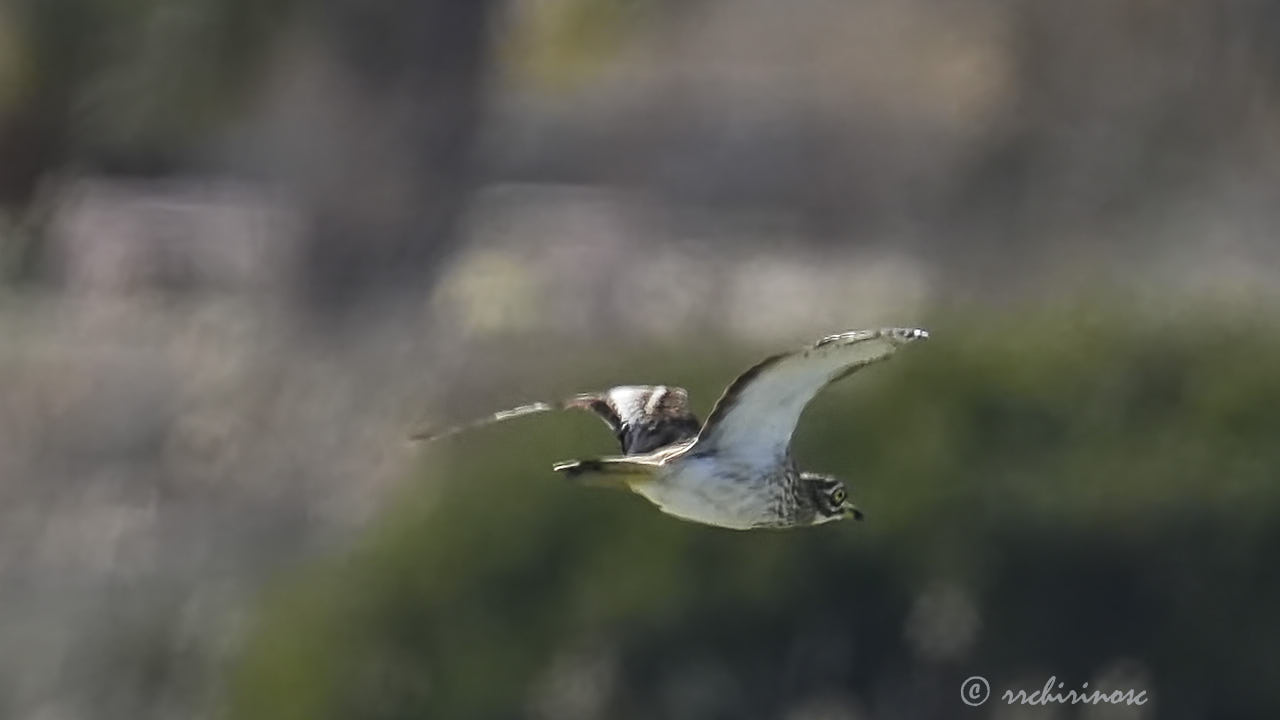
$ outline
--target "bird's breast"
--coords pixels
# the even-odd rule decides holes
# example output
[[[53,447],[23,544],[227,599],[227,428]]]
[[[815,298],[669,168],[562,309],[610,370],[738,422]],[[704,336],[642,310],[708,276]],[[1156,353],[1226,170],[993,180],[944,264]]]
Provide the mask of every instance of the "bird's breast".
[[[633,490],[655,504],[664,512],[684,519],[727,528],[742,529],[778,525],[783,522],[783,484],[768,475],[705,458],[695,458],[676,461],[652,478],[632,485]]]

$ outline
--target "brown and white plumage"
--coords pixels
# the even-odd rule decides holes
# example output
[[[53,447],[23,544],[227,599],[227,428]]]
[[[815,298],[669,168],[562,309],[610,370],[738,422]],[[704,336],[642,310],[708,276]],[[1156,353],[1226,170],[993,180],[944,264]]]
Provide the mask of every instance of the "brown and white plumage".
[[[657,386],[624,386],[554,404],[539,403],[500,413],[467,427],[556,408],[585,408],[599,414],[617,435],[625,455],[559,463],[553,467],[569,476],[591,478],[595,483],[626,487],[654,502],[662,511],[692,521],[736,529],[777,528],[819,524],[848,517],[861,518],[861,512],[848,499],[843,483],[830,476],[799,472],[790,453],[791,437],[804,408],[823,388],[871,364],[889,358],[901,345],[929,337],[923,329],[894,328],[852,331],[826,337],[810,346],[764,359],[732,381],[701,428],[687,408],[687,393],[680,389]]]
[[[497,412],[469,423],[416,432],[410,439],[428,442],[444,438],[461,432],[528,415],[560,410],[586,410],[599,416],[615,435],[624,454],[646,453],[661,447],[695,437],[702,425],[688,407],[688,393],[684,388],[663,386],[618,386],[602,392],[584,393],[557,402],[537,402]]]

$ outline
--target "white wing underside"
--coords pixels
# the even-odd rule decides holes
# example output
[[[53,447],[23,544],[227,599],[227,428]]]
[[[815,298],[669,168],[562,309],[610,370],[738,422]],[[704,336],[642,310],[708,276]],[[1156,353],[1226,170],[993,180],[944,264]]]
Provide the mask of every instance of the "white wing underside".
[[[732,383],[719,400],[691,450],[714,452],[725,462],[736,462],[755,467],[775,467],[787,455],[794,430],[805,407],[826,385],[862,367],[887,358],[901,345],[929,336],[924,330],[896,328],[892,329],[852,331],[828,337],[805,349],[768,358],[749,370]]]

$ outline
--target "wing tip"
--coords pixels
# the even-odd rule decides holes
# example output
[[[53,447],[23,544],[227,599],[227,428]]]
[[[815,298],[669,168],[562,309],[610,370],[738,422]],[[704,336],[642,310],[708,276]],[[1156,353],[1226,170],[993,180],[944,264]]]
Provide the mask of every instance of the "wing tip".
[[[584,461],[576,460],[558,462],[552,465],[552,470],[556,472],[562,472],[571,477],[578,475],[585,471]]]
[[[822,347],[826,345],[838,343],[850,343],[879,337],[888,339],[898,344],[904,344],[918,340],[924,340],[930,337],[929,331],[921,328],[899,327],[894,327],[875,330],[855,330],[831,335],[824,337],[815,343],[815,347]]]
[[[910,342],[917,340],[925,340],[930,338],[930,332],[921,328],[889,328],[881,331],[881,335],[886,335],[903,343]]]
[[[413,431],[408,435],[407,440],[414,443],[431,443],[466,431],[475,430],[491,424],[532,414],[560,409],[568,405],[540,402],[535,402],[496,412],[482,418],[465,423],[447,426],[427,425]]]
[[[457,432],[456,428],[450,427],[443,428],[431,427],[415,430],[406,436],[406,441],[411,443],[426,444],[430,443]]]

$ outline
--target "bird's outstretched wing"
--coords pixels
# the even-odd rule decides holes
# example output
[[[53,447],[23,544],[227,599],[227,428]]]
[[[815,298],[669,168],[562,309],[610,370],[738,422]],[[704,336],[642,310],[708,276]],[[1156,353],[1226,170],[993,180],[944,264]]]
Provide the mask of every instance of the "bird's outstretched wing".
[[[868,365],[888,358],[900,345],[928,337],[926,330],[892,328],[888,329],[851,331],[823,338],[812,346],[767,358],[737,377],[716,403],[690,452],[714,452],[751,464],[770,465],[786,457],[794,429],[806,405],[825,385],[839,380]]]
[[[557,402],[537,402],[498,412],[468,423],[416,432],[410,438],[414,440],[431,441],[498,422],[527,415],[557,410],[578,409],[592,412],[602,419],[618,439],[623,453],[629,455],[640,454],[697,436],[701,424],[688,408],[688,394],[683,388],[663,386],[621,386],[597,393],[585,393]]]
[[[579,395],[570,401],[572,406],[591,410],[601,417],[615,434],[625,455],[643,454],[669,445],[696,437],[702,425],[688,407],[688,392],[683,388],[664,386],[619,386],[601,393]]]

